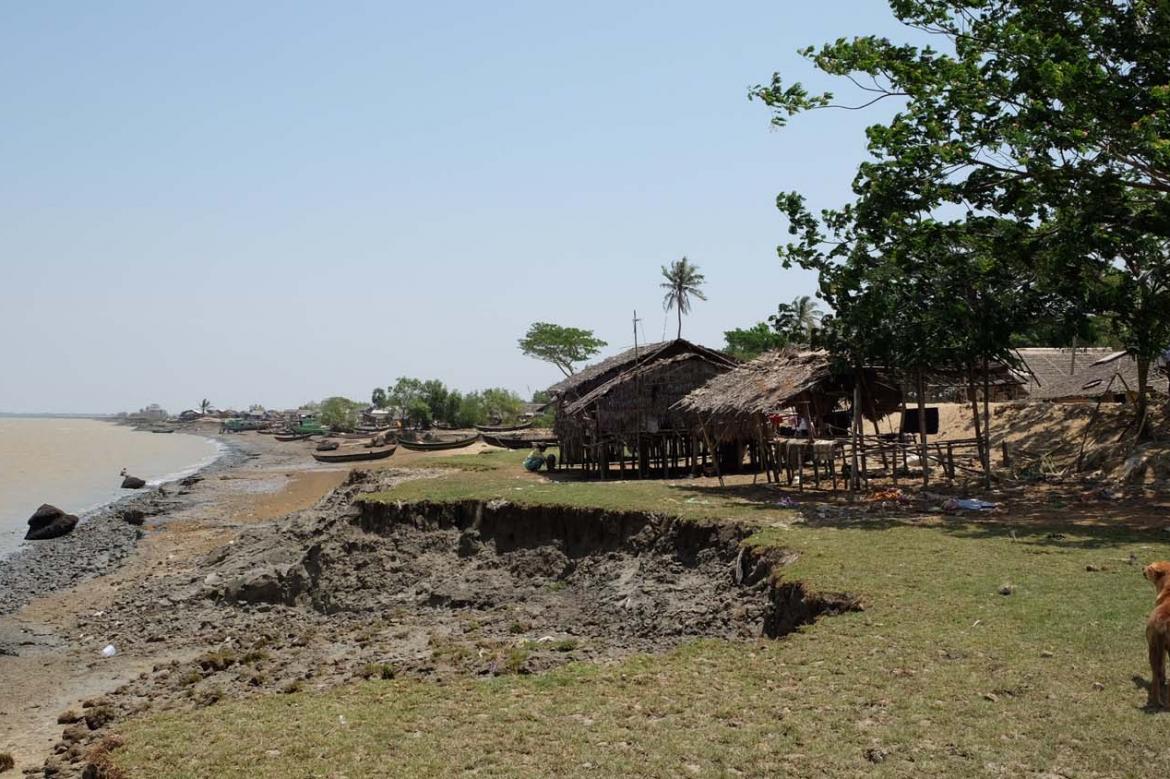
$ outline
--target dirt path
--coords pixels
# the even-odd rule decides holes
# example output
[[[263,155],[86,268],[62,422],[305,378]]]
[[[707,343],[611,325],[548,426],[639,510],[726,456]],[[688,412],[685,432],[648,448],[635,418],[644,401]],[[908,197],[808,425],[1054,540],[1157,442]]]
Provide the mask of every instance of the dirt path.
[[[306,455],[305,447],[282,445],[265,436],[249,435],[232,438],[249,455],[243,464],[194,485],[178,510],[160,518],[147,520],[144,537],[126,563],[110,573],[36,600],[14,614],[0,617],[0,711],[0,751],[11,751],[19,768],[40,766],[62,731],[57,715],[130,680],[170,658],[164,653],[103,658],[100,653],[108,640],[87,629],[91,619],[103,612],[129,584],[169,577],[192,568],[199,558],[230,540],[242,530],[311,506],[345,479],[349,469],[317,467]]]

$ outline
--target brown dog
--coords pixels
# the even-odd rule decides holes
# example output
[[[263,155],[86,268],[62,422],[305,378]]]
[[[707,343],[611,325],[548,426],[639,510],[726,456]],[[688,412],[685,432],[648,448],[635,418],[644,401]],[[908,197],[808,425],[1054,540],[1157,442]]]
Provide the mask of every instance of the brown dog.
[[[1143,572],[1144,577],[1154,585],[1156,592],[1155,607],[1148,618],[1146,630],[1149,660],[1152,676],[1149,692],[1148,706],[1170,708],[1170,694],[1167,689],[1165,667],[1167,654],[1170,650],[1170,561],[1159,561],[1147,565]]]

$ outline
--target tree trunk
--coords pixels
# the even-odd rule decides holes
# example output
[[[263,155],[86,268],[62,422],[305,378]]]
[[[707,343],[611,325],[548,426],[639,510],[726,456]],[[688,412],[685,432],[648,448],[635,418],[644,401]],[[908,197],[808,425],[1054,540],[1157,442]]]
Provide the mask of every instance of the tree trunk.
[[[985,486],[990,487],[990,473],[987,460],[984,453],[985,449],[985,442],[981,427],[981,417],[979,409],[975,377],[975,370],[973,366],[968,366],[968,390],[969,400],[973,417],[977,447],[977,453],[984,470]]]
[[[983,361],[983,427],[985,439],[984,456],[986,458],[985,467],[985,471],[990,472],[991,450],[990,411],[989,413],[990,393],[989,360],[985,354]]]
[[[677,333],[676,340],[681,339],[681,326],[682,318],[681,304],[676,306],[678,319],[678,328]]]
[[[924,488],[929,486],[928,452],[927,431],[925,413],[925,382],[922,370],[920,368],[917,373],[917,400],[920,446],[920,462],[922,469],[922,483]]]
[[[860,371],[855,377],[853,400],[852,441],[853,441],[851,467],[851,493],[855,494],[860,488],[859,457],[858,458],[861,435],[861,407],[862,399],[861,395]]]
[[[1148,379],[1150,360],[1146,357],[1140,356],[1136,358],[1138,377],[1138,389],[1135,409],[1137,421],[1136,440],[1141,441],[1145,439],[1149,428],[1147,416],[1148,412]]]

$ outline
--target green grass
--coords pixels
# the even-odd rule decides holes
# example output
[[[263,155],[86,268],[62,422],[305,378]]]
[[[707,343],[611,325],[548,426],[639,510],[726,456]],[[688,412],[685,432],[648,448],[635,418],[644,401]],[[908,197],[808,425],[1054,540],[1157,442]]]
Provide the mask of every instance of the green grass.
[[[1143,630],[1153,593],[1141,577],[1141,562],[1170,556],[1168,534],[1078,527],[1016,529],[952,521],[936,526],[914,526],[866,518],[843,528],[769,522],[750,542],[798,550],[802,557],[783,573],[820,589],[860,594],[866,611],[827,618],[780,641],[696,641],[665,655],[637,656],[614,663],[574,664],[541,674],[435,682],[405,678],[349,686],[325,693],[279,695],[129,721],[121,727],[128,743],[114,757],[135,776],[192,777],[427,776],[471,772],[491,776],[859,775],[865,773],[906,776],[1161,775],[1170,769],[1170,751],[1164,747],[1170,716],[1147,713],[1137,677],[1147,677]],[[753,521],[791,514],[743,503],[742,496],[703,492],[710,504],[688,503],[688,488],[657,483],[540,485],[526,482],[515,498],[510,466],[403,485],[380,499],[494,497],[621,507],[657,506],[660,512]],[[1006,583],[1015,588],[1007,597],[997,591]]]
[[[533,477],[520,467],[526,453],[514,451],[493,451],[475,455],[463,455],[424,461],[409,467],[428,468],[441,463],[440,467],[463,469],[440,478],[405,482],[388,491],[361,496],[366,501],[449,501],[501,499],[520,504],[584,506],[616,511],[642,511],[693,519],[719,519],[751,524],[767,524],[790,521],[795,517],[792,510],[764,502],[764,489],[745,485],[717,490],[690,479],[609,481],[551,480]]]

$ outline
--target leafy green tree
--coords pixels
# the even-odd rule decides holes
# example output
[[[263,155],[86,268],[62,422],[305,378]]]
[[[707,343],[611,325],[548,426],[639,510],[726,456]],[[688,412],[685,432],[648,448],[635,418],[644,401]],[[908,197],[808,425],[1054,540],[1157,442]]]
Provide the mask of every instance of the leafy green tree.
[[[388,404],[388,398],[386,390],[380,387],[376,387],[371,394],[371,404],[378,409],[384,409]]]
[[[318,417],[319,422],[335,431],[348,432],[353,430],[357,425],[362,404],[340,396],[333,396],[321,401]]]
[[[519,340],[519,345],[523,354],[553,364],[560,369],[565,376],[571,376],[575,371],[574,364],[586,361],[598,353],[600,349],[606,346],[606,342],[595,337],[593,331],[542,322],[538,322],[531,325],[524,337]]]
[[[389,387],[387,393],[389,403],[398,409],[401,421],[405,425],[408,420],[408,411],[412,402],[423,397],[423,382],[417,378],[399,377],[393,386]]]
[[[682,316],[691,312],[693,297],[703,301],[707,299],[702,289],[705,279],[696,266],[684,256],[670,265],[661,267],[661,273],[664,280],[659,286],[667,291],[663,300],[664,311],[676,310],[678,318],[677,338],[681,338]]]
[[[975,216],[1009,217],[1035,228],[1029,244],[1040,287],[1063,296],[1079,318],[1093,313],[1111,318],[1124,345],[1139,363],[1138,433],[1143,434],[1149,363],[1170,345],[1165,328],[1166,239],[1170,237],[1170,51],[1170,4],[1148,0],[889,0],[893,15],[909,28],[931,35],[932,46],[916,46],[867,35],[803,51],[820,70],[846,79],[861,91],[853,109],[892,99],[901,106],[894,118],[866,130],[873,159],[860,167],[853,188],[861,196],[847,219],[883,242],[920,216],[955,210]],[[839,106],[832,93],[811,94],[798,83],[787,85],[778,76],[752,93],[774,109],[774,122],[781,125],[800,111]]]
[[[408,403],[405,414],[408,422],[415,427],[428,427],[432,422],[432,410],[424,398],[420,397],[415,397],[408,401]]]
[[[454,422],[457,427],[466,428],[487,423],[488,419],[483,406],[482,398],[479,392],[470,392],[462,396]]]
[[[481,395],[484,411],[489,421],[501,423],[510,423],[517,419],[523,407],[523,400],[515,392],[502,388],[489,388],[482,391]]]
[[[732,356],[741,360],[749,360],[771,350],[781,348],[789,343],[787,337],[780,333],[763,321],[750,328],[739,328],[724,332],[725,346],[725,351]]]

